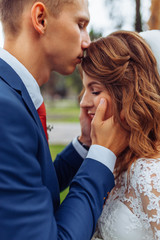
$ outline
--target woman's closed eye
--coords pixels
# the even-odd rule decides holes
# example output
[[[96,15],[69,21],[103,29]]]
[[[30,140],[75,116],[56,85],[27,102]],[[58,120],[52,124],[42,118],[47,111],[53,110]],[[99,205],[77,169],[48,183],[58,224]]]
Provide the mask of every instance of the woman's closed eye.
[[[94,95],[98,95],[102,92],[100,91],[92,91],[92,94]]]

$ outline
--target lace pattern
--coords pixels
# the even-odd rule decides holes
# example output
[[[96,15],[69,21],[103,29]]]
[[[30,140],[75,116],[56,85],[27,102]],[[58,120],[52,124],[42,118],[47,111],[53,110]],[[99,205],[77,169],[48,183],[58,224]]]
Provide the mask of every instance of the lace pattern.
[[[98,222],[98,228],[93,237],[92,240],[101,240],[99,239],[108,240],[136,240],[155,240],[153,239],[160,240],[160,159],[147,159],[141,158],[136,161],[131,167],[129,171],[122,174],[116,181],[115,187],[110,194],[106,202],[101,216]]]

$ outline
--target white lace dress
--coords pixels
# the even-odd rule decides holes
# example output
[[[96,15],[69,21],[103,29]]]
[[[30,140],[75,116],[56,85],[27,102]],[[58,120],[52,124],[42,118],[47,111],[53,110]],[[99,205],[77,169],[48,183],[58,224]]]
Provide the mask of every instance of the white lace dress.
[[[138,159],[131,167],[129,173],[126,172],[122,174],[122,176],[117,179],[116,184],[114,188],[110,194],[105,204],[101,217],[100,217],[97,225],[97,229],[92,239],[93,240],[97,240],[101,239],[106,240],[153,240],[160,240],[160,159]]]

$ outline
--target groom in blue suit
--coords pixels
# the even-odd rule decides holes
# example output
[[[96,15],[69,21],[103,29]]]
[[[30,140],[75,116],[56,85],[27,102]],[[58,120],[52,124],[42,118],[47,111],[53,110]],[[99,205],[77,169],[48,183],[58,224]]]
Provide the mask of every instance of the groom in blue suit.
[[[115,127],[102,120],[107,105],[105,101],[99,105],[97,120],[93,126],[92,133],[92,144],[88,152],[83,146],[91,143],[90,135],[86,134],[82,126],[82,133],[80,140],[74,139],[57,157],[53,165],[47,141],[37,110],[43,102],[39,87],[47,81],[51,71],[56,71],[62,74],[71,74],[83,56],[83,50],[89,46],[90,40],[86,28],[89,21],[88,0],[73,0],[69,1],[61,0],[36,1],[32,0],[0,0],[0,14],[5,36],[4,49],[0,49],[0,236],[1,240],[54,240],[58,239],[89,240],[94,232],[96,223],[102,209],[104,198],[114,185],[113,169],[116,159],[115,154],[111,150],[115,149],[116,141],[110,142],[110,146],[105,139],[104,144],[99,145],[99,138],[102,143],[106,136],[106,130]],[[69,194],[60,206],[59,193],[68,186],[70,185]],[[98,125],[103,122],[104,136],[98,136]],[[121,139],[122,144],[123,137],[112,137],[116,139]],[[84,119],[84,126],[89,121]],[[124,147],[120,145],[119,152]]]

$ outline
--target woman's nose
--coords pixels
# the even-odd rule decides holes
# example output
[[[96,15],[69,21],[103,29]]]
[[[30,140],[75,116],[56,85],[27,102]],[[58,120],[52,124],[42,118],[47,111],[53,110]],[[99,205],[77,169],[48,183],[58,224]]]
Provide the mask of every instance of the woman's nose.
[[[90,98],[84,93],[81,99],[80,103],[80,107],[83,108],[91,107],[92,106],[92,102]]]

